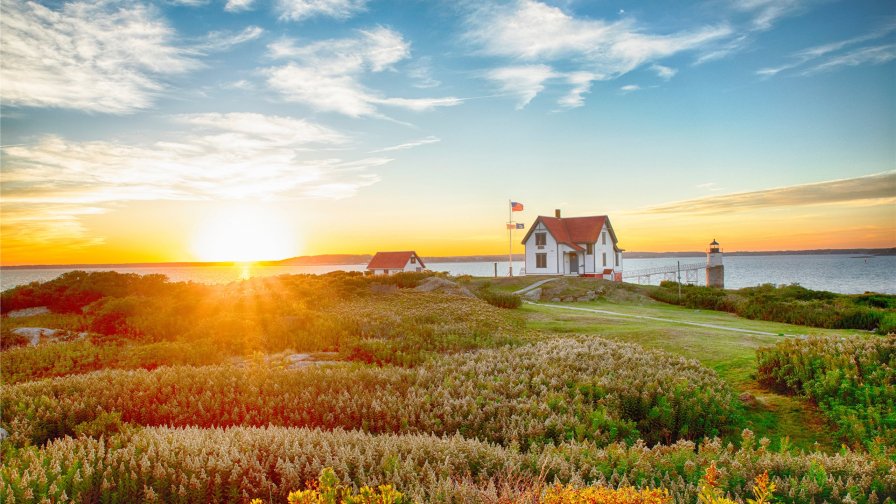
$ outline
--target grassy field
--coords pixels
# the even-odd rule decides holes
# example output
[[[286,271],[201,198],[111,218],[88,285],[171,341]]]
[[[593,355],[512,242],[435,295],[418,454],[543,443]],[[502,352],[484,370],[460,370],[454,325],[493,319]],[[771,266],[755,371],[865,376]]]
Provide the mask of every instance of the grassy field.
[[[3,295],[23,308],[57,300],[55,313],[3,320],[5,328],[37,326],[88,332],[86,338],[3,350],[0,423],[10,436],[1,442],[0,500],[30,502],[61,499],[122,501],[246,502],[252,497],[277,503],[331,466],[333,477],[349,489],[391,482],[417,502],[542,502],[544,483],[568,484],[572,495],[585,486],[664,488],[675,502],[695,502],[711,466],[723,471],[718,486],[740,504],[752,495],[753,479],[768,474],[783,502],[837,502],[848,492],[859,504],[896,498],[895,455],[890,449],[857,438],[841,449],[827,410],[819,411],[809,399],[757,380],[757,349],[771,348],[796,336],[841,337],[850,340],[881,338],[864,331],[822,329],[742,318],[726,312],[690,309],[654,301],[640,287],[588,279],[561,279],[544,286],[549,299],[592,296],[593,301],[525,303],[518,308],[499,308],[484,291],[508,298],[541,278],[460,278],[443,292],[419,291],[426,274],[381,280],[354,274],[286,277],[204,287],[105,274],[72,276],[55,283]],[[864,358],[885,385],[891,381],[885,348]],[[292,352],[325,352],[326,360],[353,361],[295,367]],[[876,409],[886,414],[891,391],[878,386]],[[888,418],[870,420],[889,436]],[[835,373],[843,362],[827,358]]]

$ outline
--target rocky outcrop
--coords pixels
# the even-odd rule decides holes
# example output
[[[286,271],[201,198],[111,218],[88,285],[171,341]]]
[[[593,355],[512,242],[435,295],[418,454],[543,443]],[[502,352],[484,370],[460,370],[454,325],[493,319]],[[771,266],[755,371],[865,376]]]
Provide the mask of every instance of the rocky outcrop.
[[[434,276],[428,278],[422,282],[416,287],[413,290],[417,292],[436,292],[463,296],[468,297],[475,297],[475,295],[468,289],[455,282],[439,277]]]

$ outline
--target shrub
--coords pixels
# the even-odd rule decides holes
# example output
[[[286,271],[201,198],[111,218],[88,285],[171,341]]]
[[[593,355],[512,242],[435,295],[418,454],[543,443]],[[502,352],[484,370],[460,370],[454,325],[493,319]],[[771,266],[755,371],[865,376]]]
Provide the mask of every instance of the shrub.
[[[477,290],[476,295],[490,304],[496,307],[514,309],[522,305],[522,300],[520,296],[510,293],[496,291],[486,288]]]
[[[854,443],[871,443],[878,437],[891,446],[896,446],[896,336],[882,337],[812,337],[805,339],[787,339],[771,347],[757,349],[758,378],[767,384],[812,398],[837,427],[839,437]]]
[[[40,444],[56,437],[72,434],[75,425],[91,421],[102,412],[119,412],[123,421],[140,425],[252,426],[273,425],[360,429],[367,431],[449,434],[458,433],[503,444],[516,443],[522,446],[568,440],[593,440],[601,445],[622,439],[633,443],[639,437],[650,443],[700,438],[726,432],[739,423],[739,403],[730,389],[715,373],[690,360],[633,345],[584,338],[551,341],[508,349],[483,350],[430,360],[415,369],[375,368],[360,365],[305,369],[299,371],[271,368],[234,368],[229,366],[160,368],[154,371],[106,371],[15,385],[3,388],[0,415],[15,445]]]
[[[892,460],[868,453],[843,450],[838,454],[777,452],[769,450],[766,439],[757,443],[746,430],[739,449],[724,446],[719,440],[706,440],[699,445],[686,441],[649,448],[640,442],[632,446],[616,443],[601,449],[590,442],[573,442],[537,447],[524,453],[514,446],[503,447],[457,436],[370,434],[354,431],[325,431],[276,427],[213,429],[159,427],[128,430],[108,438],[62,438],[42,448],[25,448],[5,457],[0,470],[0,501],[15,502],[62,501],[64,496],[76,502],[139,502],[246,502],[258,495],[269,501],[285,501],[289,494],[317,478],[325,467],[332,467],[341,487],[393,485],[409,498],[421,502],[525,502],[545,481],[579,489],[587,485],[612,488],[665,489],[675,502],[696,502],[703,476],[712,465],[720,472],[714,487],[737,503],[755,496],[756,479],[766,474],[775,488],[775,497],[779,503],[842,502],[849,499],[862,504],[885,501],[896,494]]]
[[[827,328],[875,330],[882,334],[892,331],[896,325],[896,296],[879,294],[842,295],[824,291],[814,291],[795,284],[778,287],[768,284],[731,291],[714,288],[686,285],[681,286],[682,297],[678,297],[678,283],[663,281],[660,286],[647,289],[649,296],[659,301],[686,306],[690,308],[707,309],[731,312],[747,318]]]

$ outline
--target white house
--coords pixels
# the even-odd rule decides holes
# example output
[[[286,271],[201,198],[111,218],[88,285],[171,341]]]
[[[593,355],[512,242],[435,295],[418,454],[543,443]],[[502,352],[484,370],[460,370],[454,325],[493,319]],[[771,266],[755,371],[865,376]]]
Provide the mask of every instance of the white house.
[[[387,275],[402,272],[418,272],[424,270],[425,265],[418,255],[413,251],[400,251],[396,252],[377,252],[366,267],[368,271],[378,275]]]
[[[594,216],[563,218],[560,215],[560,210],[556,210],[555,217],[538,216],[521,243],[525,244],[525,275],[575,275],[601,278],[620,281],[622,276],[622,249],[618,247],[618,240],[607,216]]]

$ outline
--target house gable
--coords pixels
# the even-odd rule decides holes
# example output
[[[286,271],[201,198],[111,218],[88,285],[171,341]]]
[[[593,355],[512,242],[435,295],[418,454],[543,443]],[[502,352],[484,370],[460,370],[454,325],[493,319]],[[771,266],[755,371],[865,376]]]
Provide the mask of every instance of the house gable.
[[[418,255],[413,251],[398,251],[396,252],[377,252],[371,260],[367,267],[368,270],[399,270],[404,269],[412,258],[415,258],[416,262],[421,268],[425,268],[425,265]]]

